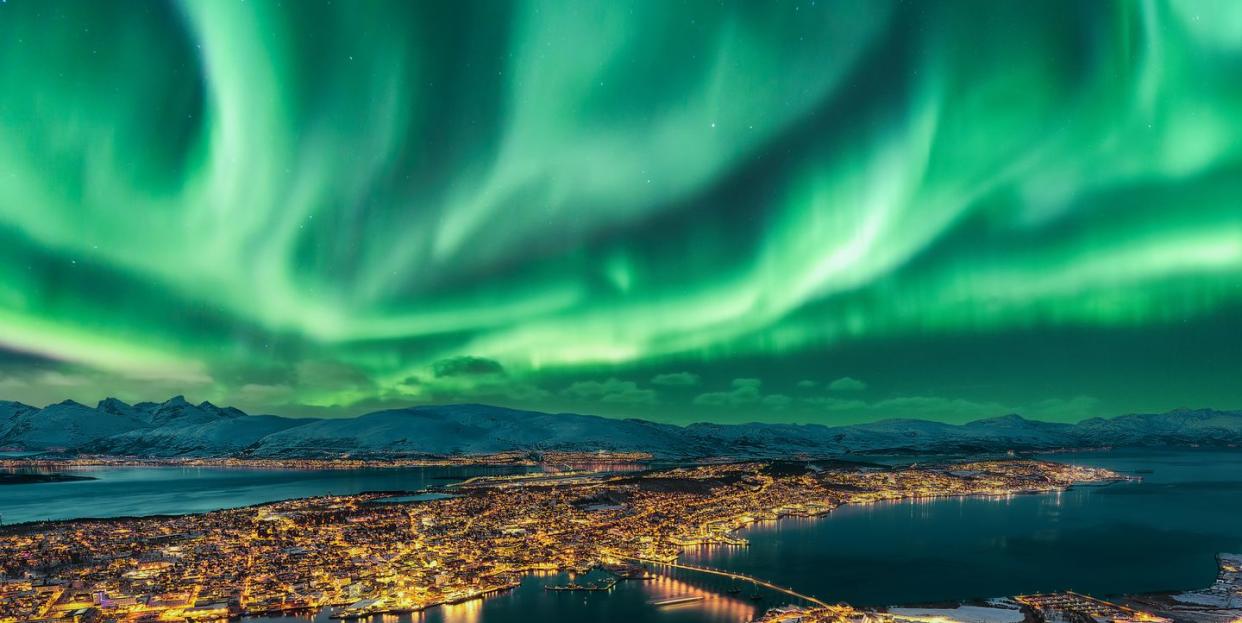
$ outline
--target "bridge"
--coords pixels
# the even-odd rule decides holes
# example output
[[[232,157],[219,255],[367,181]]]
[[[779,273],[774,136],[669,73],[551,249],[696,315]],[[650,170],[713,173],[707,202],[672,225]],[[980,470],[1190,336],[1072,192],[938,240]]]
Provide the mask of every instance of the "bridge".
[[[616,556],[622,558],[646,564],[661,565],[681,569],[695,571],[745,581],[799,599],[804,600],[818,606],[826,608],[833,606],[815,597],[797,592],[791,588],[776,585],[756,577],[740,573],[715,569],[709,567],[673,562],[666,562],[637,558]]]

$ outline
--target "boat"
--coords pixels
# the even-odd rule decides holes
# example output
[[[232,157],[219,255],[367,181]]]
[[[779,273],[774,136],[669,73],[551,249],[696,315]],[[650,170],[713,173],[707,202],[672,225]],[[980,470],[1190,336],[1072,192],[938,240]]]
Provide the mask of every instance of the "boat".
[[[682,595],[680,596],[675,596],[659,599],[649,601],[648,604],[654,606],[665,606],[686,603],[696,602],[704,599],[703,595]]]
[[[544,589],[550,591],[567,591],[571,592],[578,591],[608,591],[615,587],[617,580],[616,578],[609,578],[609,579],[596,582],[588,582],[585,584],[570,583],[561,585],[545,585]]]

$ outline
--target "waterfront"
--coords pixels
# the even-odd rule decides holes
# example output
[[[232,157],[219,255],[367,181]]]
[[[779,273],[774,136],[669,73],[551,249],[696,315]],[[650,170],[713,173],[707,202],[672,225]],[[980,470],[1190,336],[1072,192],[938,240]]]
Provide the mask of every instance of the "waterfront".
[[[739,594],[727,594],[728,584],[683,572],[678,572],[646,581],[621,581],[609,592],[556,592],[543,589],[546,584],[563,584],[571,579],[567,573],[525,575],[517,588],[488,598],[432,608],[423,612],[398,615],[384,615],[363,620],[375,623],[526,623],[534,621],[611,622],[641,623],[645,621],[658,621],[662,623],[735,623],[749,621],[767,607],[780,602],[769,592],[761,602],[749,599],[750,590]],[[336,623],[325,611],[303,616],[257,617],[243,619],[243,623],[299,623],[305,621],[317,623]],[[683,595],[704,598],[698,601],[666,606],[652,606],[649,601]]]
[[[1216,553],[1242,549],[1242,451],[1120,451],[1053,455],[1040,458],[1113,469],[1143,477],[1143,482],[1077,487],[1060,494],[1019,495],[1007,498],[947,498],[842,507],[819,519],[790,518],[758,524],[742,532],[752,543],[747,547],[709,546],[688,551],[681,560],[750,574],[799,589],[826,600],[880,605],[1069,589],[1101,595],[1205,587],[1216,577]],[[517,589],[495,597],[398,617],[375,617],[385,623],[516,623],[533,620],[717,623],[748,621],[756,613],[784,601],[773,592],[689,571],[664,571],[671,582],[690,587],[679,592],[705,594],[710,600],[664,608],[649,606],[647,601],[667,593],[639,582],[622,582],[610,593],[560,595],[542,590],[542,584],[561,581],[566,576],[526,577]],[[253,623],[298,620],[285,617],[247,620]],[[754,591],[764,595],[760,602],[747,599]]]
[[[612,566],[622,561],[675,562],[686,546],[705,543],[744,543],[730,533],[763,518],[821,515],[842,504],[945,495],[1008,495],[1020,492],[1055,492],[1075,484],[1112,482],[1123,478],[1111,471],[1043,461],[1000,460],[876,469],[835,463],[830,469],[806,462],[753,462],[690,466],[638,474],[585,476],[577,472],[554,481],[543,475],[475,479],[463,495],[422,502],[375,504],[389,493],[299,499],[202,514],[19,526],[0,535],[0,572],[25,579],[3,584],[0,615],[20,620],[53,618],[77,611],[88,601],[101,617],[220,618],[230,612],[251,616],[345,605],[344,616],[410,612],[492,596],[520,585],[524,573]],[[697,568],[689,570],[783,591],[789,597],[823,603],[755,577]],[[651,605],[690,603],[684,594]],[[623,577],[649,576],[634,569],[618,568]]]
[[[1242,549],[1242,529],[1236,521],[1242,489],[1242,453],[1202,452],[1113,452],[1045,457],[1066,462],[1103,467],[1141,476],[1144,482],[1079,487],[1060,493],[845,505],[821,519],[787,519],[759,524],[741,531],[751,541],[750,547],[701,547],[687,552],[681,560],[748,574],[831,601],[848,601],[857,605],[890,604],[1067,589],[1099,594],[1205,587],[1216,575],[1215,553]],[[676,571],[661,580],[621,582],[613,591],[597,593],[555,593],[543,590],[543,584],[567,582],[568,575],[524,576],[516,589],[498,595],[410,615],[378,617],[375,621],[511,622],[537,620],[739,622],[788,599],[760,589],[761,601],[750,601],[753,586],[691,571]],[[648,604],[652,599],[685,594],[704,595],[704,600],[662,608]]]
[[[5,523],[32,521],[196,513],[310,496],[355,494],[367,491],[415,491],[430,486],[444,485],[478,476],[509,474],[537,471],[535,467],[515,466],[493,467],[465,466],[405,467],[326,470],[287,469],[257,469],[237,467],[81,467],[56,472],[92,477],[96,480],[12,485],[4,488],[0,511]]]

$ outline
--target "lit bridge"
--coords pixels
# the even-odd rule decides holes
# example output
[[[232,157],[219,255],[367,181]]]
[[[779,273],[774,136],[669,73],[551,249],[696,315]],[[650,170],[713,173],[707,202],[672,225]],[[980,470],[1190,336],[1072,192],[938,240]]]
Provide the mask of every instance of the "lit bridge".
[[[791,588],[776,585],[756,577],[745,574],[676,562],[665,562],[629,557],[616,556],[616,557],[653,565],[658,565],[700,572],[744,581],[809,602],[820,607],[831,608],[831,605],[817,598],[797,592]]]

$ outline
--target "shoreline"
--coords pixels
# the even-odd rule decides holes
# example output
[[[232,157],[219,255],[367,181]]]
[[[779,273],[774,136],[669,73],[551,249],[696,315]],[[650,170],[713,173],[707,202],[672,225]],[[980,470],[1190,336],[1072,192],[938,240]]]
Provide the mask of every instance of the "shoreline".
[[[277,503],[328,498],[367,496],[374,494],[398,496],[457,491],[478,491],[496,487],[523,485],[543,486],[557,480],[569,481],[585,478],[603,477],[614,474],[630,473],[630,470],[613,470],[596,472],[567,470],[562,472],[550,471],[520,472],[509,474],[476,475],[461,479],[449,476],[432,476],[433,480],[452,481],[416,489],[381,489],[361,491],[351,494],[325,494],[274,499],[238,506],[231,506],[199,511],[89,517],[75,517],[59,519],[34,519],[16,522],[8,522],[0,526],[0,534],[4,534],[12,527],[61,524],[71,522],[97,522],[201,516],[216,512],[256,508]],[[146,462],[136,463],[76,463],[78,467],[148,467],[154,469],[201,467],[247,469],[249,465],[240,464],[229,458],[230,465],[211,465],[199,464],[200,459],[188,459],[184,462],[154,464]],[[502,468],[521,466],[510,463],[479,463],[473,464],[419,465],[389,465],[388,468],[416,469],[429,467]],[[637,463],[605,463],[605,465],[635,467],[634,474],[701,465],[693,462],[652,467]],[[763,517],[756,519],[753,523],[785,517],[820,517],[833,509],[815,513],[797,512],[784,513],[779,517]],[[942,495],[914,496],[902,499],[931,499],[956,497],[989,496],[993,494],[968,493]],[[333,471],[353,469],[370,469],[366,467],[343,466],[336,468],[290,468],[272,467],[273,470],[290,469],[294,471]],[[0,470],[16,468],[15,462],[31,467],[24,459],[0,459]],[[897,469],[899,466],[843,460],[861,466],[873,466],[884,469]],[[1007,457],[981,460],[1030,460],[1054,463],[1062,463],[1054,460]],[[730,462],[718,462],[710,465],[734,465],[757,462],[749,459],[737,459]],[[1081,482],[1071,486],[1107,486],[1115,481]],[[999,494],[997,496],[1031,493],[1048,493],[1052,490],[1032,490]],[[100,481],[100,478],[84,476],[64,481]],[[843,459],[810,459],[804,462],[839,461]],[[64,466],[61,461],[40,460],[38,464],[53,463]],[[951,457],[932,464],[958,462]],[[1123,475],[1117,481],[1142,478]],[[688,546],[712,544],[710,540]],[[865,503],[870,503],[896,500],[874,500]],[[543,480],[550,482],[528,482]],[[733,530],[747,527],[743,525]]]
[[[58,519],[38,519],[0,524],[0,536],[10,532],[10,528],[45,526],[76,522],[114,522],[118,521],[202,516],[214,513],[258,508],[269,505],[306,500],[338,498],[370,498],[365,503],[415,503],[435,500],[415,500],[391,502],[383,502],[384,498],[434,494],[442,494],[452,497],[459,497],[473,491],[483,491],[487,489],[529,484],[537,486],[546,486],[559,480],[566,482],[582,478],[603,477],[622,472],[549,472],[537,471],[506,474],[479,475],[461,479],[448,476],[436,476],[433,480],[452,481],[413,489],[381,489],[360,491],[352,494],[330,494],[299,496],[269,500],[243,505],[180,513],[160,513],[137,515],[121,515],[98,517],[81,517]],[[99,477],[72,478],[68,481],[100,481]],[[529,480],[545,480],[549,482],[523,482]],[[493,465],[497,468],[510,467],[506,465]],[[487,465],[465,467],[488,467]],[[475,482],[481,479],[485,482]]]
[[[747,539],[734,533],[767,522],[778,522],[784,519],[799,518],[817,520],[828,517],[835,509],[847,506],[862,506],[876,504],[899,504],[923,501],[975,498],[997,500],[1019,495],[1049,495],[1061,493],[1077,487],[1102,487],[1127,482],[1141,481],[1141,478],[1119,474],[1115,477],[1102,480],[1086,481],[1043,489],[1033,488],[1002,494],[970,493],[941,495],[915,495],[863,502],[845,502],[813,513],[797,512],[782,513],[774,517],[759,517],[743,524],[731,527],[726,534],[738,542],[724,542],[708,537],[704,540],[680,545],[677,555],[668,560],[649,560],[642,563],[653,565],[666,565],[682,563],[682,557],[689,548],[709,546],[724,547],[744,547],[749,544]],[[490,590],[450,601],[428,604],[416,609],[401,608],[376,610],[354,617],[328,617],[333,619],[358,620],[370,617],[425,611],[437,607],[484,599],[516,588],[520,585],[520,581],[503,589]],[[575,571],[568,568],[530,569],[517,572],[520,578],[543,571],[562,573]],[[675,566],[693,573],[709,573],[704,571]],[[603,561],[598,561],[589,569],[602,569]],[[335,606],[329,605],[316,609],[316,613]],[[247,613],[240,618],[254,617],[258,615]],[[781,593],[780,589],[766,588],[774,592]],[[819,599],[809,595],[813,601]],[[756,579],[767,582],[761,578]]]
[[[609,464],[622,465],[656,463],[651,454],[643,452],[549,452],[511,451],[494,453],[462,455],[425,455],[353,456],[345,453],[340,456],[272,457],[164,457],[129,455],[57,455],[51,452],[38,452],[23,456],[0,456],[0,468],[136,467],[169,468],[213,467],[218,468],[304,470],[313,471],[434,467],[574,467]]]
[[[1199,589],[1150,591],[1141,593],[1118,593],[1096,597],[1071,591],[1049,594],[1020,594],[1008,596],[927,602],[896,603],[883,606],[855,608],[842,602],[826,607],[832,609],[845,608],[872,614],[889,614],[899,619],[918,621],[917,615],[892,612],[896,610],[932,610],[947,611],[965,607],[983,607],[996,609],[998,602],[1025,606],[1022,600],[1050,595],[1065,595],[1095,602],[1111,603],[1125,608],[1142,607],[1155,608],[1161,615],[1196,611],[1193,602],[1176,599],[1206,593],[1226,580],[1230,571],[1227,561],[1242,559],[1239,555],[1220,552],[1215,555],[1218,575],[1216,583]],[[340,610],[346,608],[351,604],[330,604],[318,607],[296,607],[247,612],[227,618],[231,622],[264,617],[291,617],[300,613],[314,617],[326,611],[330,620],[355,621],[383,616],[425,612],[438,607],[485,599],[520,588],[524,578],[569,572],[566,568],[554,571],[534,569],[520,572],[516,581],[473,594],[415,608],[383,609],[346,615]],[[759,613],[751,623],[763,620],[773,611],[789,608],[789,604],[775,604]],[[617,579],[614,585],[625,579],[598,565],[591,570],[599,569],[612,573]],[[908,500],[891,500],[896,504]],[[766,586],[765,590],[781,592]],[[692,573],[702,573],[691,569],[685,570]],[[594,592],[611,592],[611,589]],[[1049,492],[1030,492],[1036,494]],[[718,593],[707,590],[714,595]]]
[[[1142,477],[1119,475],[1117,477],[1101,480],[1087,481],[1045,489],[1035,488],[1015,491],[1003,494],[979,493],[968,493],[936,495],[915,495],[855,502],[843,502],[819,511],[791,511],[769,516],[758,517],[739,525],[734,525],[726,531],[727,543],[709,539],[682,545],[676,557],[667,562],[677,562],[689,547],[717,546],[724,547],[744,547],[749,545],[748,539],[738,533],[763,523],[776,522],[786,519],[822,519],[831,515],[836,509],[851,506],[857,507],[886,504],[903,504],[917,502],[975,498],[993,500],[1000,500],[1016,496],[1047,495],[1063,493],[1079,487],[1097,487],[1101,488],[1129,482],[1142,482]]]
[[[1140,477],[1120,475],[1105,480],[1079,482],[1067,486],[1025,489],[1004,494],[974,493],[935,495],[912,495],[885,499],[842,503],[816,512],[796,511],[783,512],[773,516],[758,517],[739,525],[734,525],[726,532],[731,541],[722,541],[710,538],[680,545],[677,555],[666,561],[651,561],[646,564],[661,565],[685,562],[682,556],[693,547],[747,547],[749,540],[737,533],[765,523],[776,523],[788,519],[820,520],[831,516],[834,510],[848,506],[893,505],[942,500],[976,498],[998,501],[1013,496],[1053,495],[1079,487],[1106,487],[1122,483],[1141,481]],[[34,521],[6,525],[0,528],[0,534],[53,524],[84,522],[109,523],[140,519],[175,518],[257,508],[291,501],[339,498],[367,498],[363,503],[374,503],[397,495],[415,495],[434,491],[429,489],[419,490],[368,491],[344,496],[313,496],[265,502],[239,507],[192,513]],[[538,567],[514,571],[519,579],[511,583],[415,608],[403,607],[373,610],[363,614],[340,616],[335,613],[328,614],[330,619],[354,621],[376,616],[416,613],[447,605],[454,605],[470,601],[481,600],[517,589],[525,577],[581,571],[581,569]],[[235,616],[211,620],[227,620],[232,621],[276,615],[281,617],[299,613],[317,615],[326,610],[347,608],[352,602],[312,606],[301,605],[241,612]],[[483,492],[492,485],[465,488]],[[1179,591],[1161,591],[1150,595],[1168,595]],[[913,607],[919,604],[896,604],[888,607]],[[392,504],[413,504],[421,501],[399,501]],[[589,568],[603,569],[602,560]],[[442,485],[437,488],[453,488],[452,485]],[[689,573],[704,573],[690,569]]]
[[[679,562],[692,547],[715,544],[746,545],[738,531],[763,522],[791,518],[823,518],[840,506],[911,502],[972,497],[1000,500],[1018,495],[1056,494],[1080,486],[1103,486],[1142,479],[1108,470],[1052,461],[1002,460],[903,467],[823,472],[808,462],[795,474],[788,466],[745,462],[717,468],[683,467],[621,475],[569,473],[547,480],[548,476],[485,479],[472,487],[447,487],[479,500],[508,495],[555,495],[563,480],[588,479],[583,483],[564,483],[572,489],[593,481],[650,496],[704,495],[705,487],[727,486],[737,500],[726,496],[713,506],[703,506],[703,514],[685,515],[689,523],[654,528],[659,540],[647,547],[624,538],[581,553],[576,562],[561,556],[549,558],[543,555],[514,559],[526,563],[490,577],[487,585],[463,584],[450,591],[434,592],[435,601],[395,592],[358,595],[361,601],[373,601],[352,612],[358,617],[407,612],[443,605],[485,598],[519,585],[526,575],[542,571],[580,571],[629,559],[665,564]],[[334,504],[360,505],[413,490],[382,490],[349,495],[294,498],[302,503],[326,500]],[[293,598],[283,603],[265,600],[256,610],[233,613],[248,617],[278,611],[324,610],[320,605]],[[127,518],[107,518],[92,520],[77,519],[23,524],[0,533],[34,532],[58,524],[124,523]],[[232,522],[231,516],[241,508],[173,516],[219,516],[210,522]],[[419,512],[435,515],[450,507],[434,506]],[[282,505],[274,500],[242,508],[258,508]],[[516,484],[530,493],[503,493]],[[765,503],[751,507],[746,501],[755,495]],[[600,529],[609,531],[614,519],[604,519]],[[284,516],[277,508],[272,518]],[[341,606],[336,601],[324,606]]]

